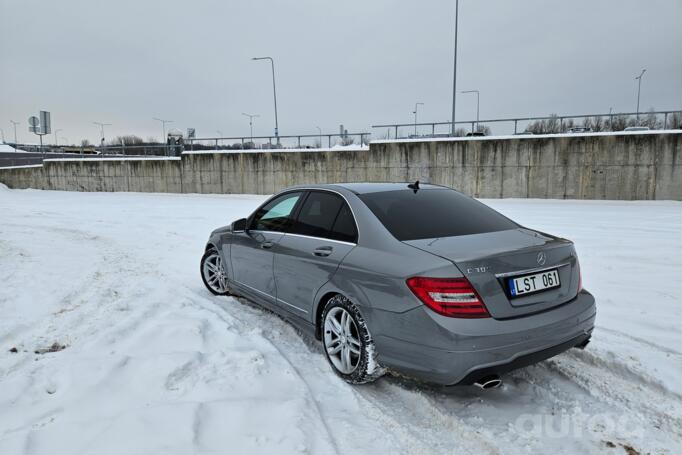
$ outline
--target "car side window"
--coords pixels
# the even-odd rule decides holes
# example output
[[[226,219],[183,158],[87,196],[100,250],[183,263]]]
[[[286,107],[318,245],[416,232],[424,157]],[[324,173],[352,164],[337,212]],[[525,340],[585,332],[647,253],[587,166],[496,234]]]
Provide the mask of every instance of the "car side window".
[[[298,234],[325,238],[329,237],[330,232],[343,201],[337,195],[326,192],[312,191],[307,197],[302,206],[295,224],[291,232]]]
[[[274,199],[260,208],[252,219],[249,229],[258,230],[284,232],[290,226],[292,219],[293,211],[303,192],[294,192],[288,193]]]
[[[355,243],[357,242],[357,230],[355,221],[352,212],[345,201],[344,201],[335,221],[331,231],[331,238],[336,240]]]
[[[357,236],[355,225],[351,212],[344,200],[338,195],[327,192],[313,191],[308,196],[302,206],[297,219],[291,232],[297,234],[330,239],[354,242]]]

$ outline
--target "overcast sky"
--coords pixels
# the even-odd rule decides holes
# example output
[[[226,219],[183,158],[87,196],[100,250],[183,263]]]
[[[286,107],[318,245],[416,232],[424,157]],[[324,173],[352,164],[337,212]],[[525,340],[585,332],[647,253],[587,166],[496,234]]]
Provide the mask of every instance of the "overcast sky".
[[[161,125],[151,117],[172,119],[174,128],[196,127],[198,136],[215,136],[217,129],[230,136],[248,135],[248,120],[241,113],[256,113],[255,135],[273,134],[274,122],[270,64],[250,61],[251,56],[273,56],[276,64],[280,134],[316,133],[316,126],[335,133],[342,122],[349,131],[370,130],[373,123],[411,122],[415,101],[426,103],[420,110],[420,121],[448,121],[451,113],[455,0],[401,1],[379,0],[242,0],[147,1],[135,0],[96,1],[90,0],[0,0],[0,127],[9,138],[13,136],[10,119],[20,121],[19,141],[36,141],[27,131],[27,118],[42,109],[52,111],[53,126],[73,143],[85,137],[95,142],[100,133],[93,121],[112,123],[106,132],[107,139],[120,134],[161,137]],[[633,111],[636,106],[636,77],[646,67],[642,88],[642,111],[654,107],[659,110],[682,109],[682,0],[460,0],[458,90],[477,89],[481,91],[481,118],[522,116],[620,111]],[[475,118],[475,95],[458,95],[457,120]]]

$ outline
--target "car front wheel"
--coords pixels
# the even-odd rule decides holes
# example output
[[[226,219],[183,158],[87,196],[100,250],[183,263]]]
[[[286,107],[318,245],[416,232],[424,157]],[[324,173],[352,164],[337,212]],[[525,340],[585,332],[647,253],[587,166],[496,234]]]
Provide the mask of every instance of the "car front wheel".
[[[384,374],[384,369],[378,364],[375,346],[365,322],[356,306],[341,294],[330,299],[325,308],[322,318],[322,339],[326,356],[335,373],[349,383],[358,384],[372,382]]]
[[[213,248],[209,248],[204,254],[201,260],[200,269],[203,282],[209,291],[216,295],[228,295],[229,291],[226,274],[222,259],[217,249]]]

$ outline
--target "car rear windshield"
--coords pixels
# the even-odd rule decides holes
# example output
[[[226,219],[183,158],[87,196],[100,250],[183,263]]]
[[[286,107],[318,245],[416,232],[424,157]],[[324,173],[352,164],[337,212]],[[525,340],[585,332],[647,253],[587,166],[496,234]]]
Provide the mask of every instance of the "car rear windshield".
[[[401,190],[361,194],[359,196],[386,228],[400,241],[458,236],[516,229],[518,225],[482,203],[450,189],[423,189],[416,192],[407,189]]]

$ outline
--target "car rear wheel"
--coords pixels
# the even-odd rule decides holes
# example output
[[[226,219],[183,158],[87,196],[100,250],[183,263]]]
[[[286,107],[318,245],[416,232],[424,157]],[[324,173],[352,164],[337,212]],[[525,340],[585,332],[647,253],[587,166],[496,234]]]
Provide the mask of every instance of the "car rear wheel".
[[[200,265],[200,269],[203,282],[209,291],[216,295],[227,295],[230,293],[227,284],[227,279],[225,270],[222,259],[217,249],[213,248],[209,248],[202,257]]]
[[[384,369],[378,365],[375,346],[365,322],[356,306],[341,294],[331,298],[325,308],[322,318],[322,338],[325,354],[334,371],[347,382],[354,384],[359,384],[371,382],[383,375]]]

